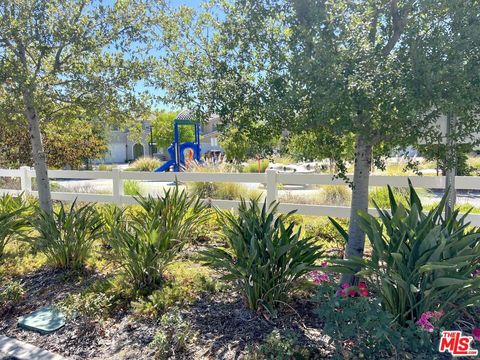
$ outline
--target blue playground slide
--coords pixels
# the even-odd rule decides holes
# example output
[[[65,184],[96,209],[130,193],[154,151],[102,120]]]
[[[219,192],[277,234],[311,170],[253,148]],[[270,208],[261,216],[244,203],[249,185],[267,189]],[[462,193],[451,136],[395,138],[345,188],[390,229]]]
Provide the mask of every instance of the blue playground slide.
[[[193,160],[199,163],[201,162],[200,155],[201,155],[200,140],[200,124],[192,120],[191,113],[187,110],[181,112],[174,121],[174,140],[167,150],[171,159],[155,170],[155,172],[159,172],[170,171],[173,167],[173,171],[177,172],[181,171],[182,167],[185,167],[185,157],[184,153],[186,149],[191,149],[193,152]],[[195,141],[182,143],[179,142],[179,125],[187,125],[194,126],[195,132]]]

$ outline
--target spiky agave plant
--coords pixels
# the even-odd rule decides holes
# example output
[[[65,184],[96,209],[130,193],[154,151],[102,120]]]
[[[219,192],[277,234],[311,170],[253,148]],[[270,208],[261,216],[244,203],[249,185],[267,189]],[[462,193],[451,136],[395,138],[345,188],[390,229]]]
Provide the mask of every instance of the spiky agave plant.
[[[92,247],[94,241],[102,236],[102,223],[100,215],[96,210],[94,204],[89,204],[82,206],[78,206],[75,200],[68,208],[62,202],[54,209],[53,213],[46,212],[39,208],[36,209],[37,215],[30,220],[37,233],[30,238],[35,249],[44,253],[52,266],[71,269],[77,269],[83,267]]]
[[[206,220],[206,207],[198,197],[189,195],[185,190],[181,191],[176,187],[165,192],[162,196],[154,197],[150,196],[136,198],[142,210],[128,216],[125,211],[118,213],[115,220],[116,226],[111,226],[110,244],[112,248],[110,254],[111,258],[122,267],[128,279],[136,289],[148,292],[161,284],[165,267],[172,262],[181,251],[196,227]]]
[[[278,204],[273,204],[269,207],[265,202],[261,206],[258,199],[247,202],[242,198],[237,213],[226,212],[219,216],[223,230],[226,246],[209,249],[203,252],[203,260],[212,266],[224,272],[224,279],[232,281],[244,295],[250,309],[266,309],[272,316],[279,305],[286,302],[291,292],[299,283],[300,278],[307,273],[318,268],[317,262],[323,255],[322,248],[309,238],[302,238],[300,228],[295,229],[296,224],[288,219],[292,213],[280,214],[277,211]]]

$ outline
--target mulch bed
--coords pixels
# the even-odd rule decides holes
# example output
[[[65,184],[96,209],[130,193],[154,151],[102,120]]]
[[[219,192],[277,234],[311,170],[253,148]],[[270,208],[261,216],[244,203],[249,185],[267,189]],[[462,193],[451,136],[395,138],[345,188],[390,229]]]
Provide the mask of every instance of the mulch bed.
[[[0,333],[29,343],[72,359],[154,359],[155,349],[149,345],[160,326],[156,320],[142,319],[135,319],[128,313],[117,313],[114,318],[99,322],[86,319],[68,321],[65,327],[49,335],[43,335],[21,329],[16,324],[17,318],[43,306],[54,304],[70,294],[79,293],[91,283],[103,277],[97,273],[92,273],[81,276],[72,276],[67,273],[46,267],[21,277],[27,293],[24,300],[20,303],[0,313]],[[274,329],[295,331],[301,344],[316,350],[318,359],[328,354],[324,340],[319,330],[322,324],[312,315],[313,307],[309,302],[296,301],[291,308],[287,308],[273,321],[247,310],[240,296],[228,292],[201,298],[181,310],[182,317],[199,333],[194,344],[190,345],[186,353],[175,357],[181,359],[243,359],[250,346],[261,343]]]

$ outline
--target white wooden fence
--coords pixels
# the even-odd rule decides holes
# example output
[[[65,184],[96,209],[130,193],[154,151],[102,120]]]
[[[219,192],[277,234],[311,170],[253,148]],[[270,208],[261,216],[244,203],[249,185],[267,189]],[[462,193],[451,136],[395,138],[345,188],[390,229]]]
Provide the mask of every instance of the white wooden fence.
[[[194,173],[190,172],[174,173],[132,172],[115,169],[111,171],[81,171],[49,170],[50,179],[107,179],[112,181],[113,191],[112,195],[68,192],[52,192],[53,200],[71,201],[75,200],[87,202],[100,202],[122,204],[135,204],[135,199],[131,196],[125,196],[123,190],[123,180],[170,182],[177,180],[181,182],[223,182],[246,183],[260,183],[265,184],[267,202],[278,200],[278,185],[308,185],[312,184],[327,185],[348,185],[341,179],[335,179],[330,175],[287,173],[281,173],[271,170],[261,174],[245,173]],[[370,186],[381,186],[408,187],[408,178],[416,188],[443,189],[445,185],[445,177],[419,176],[370,176]],[[319,216],[349,217],[351,208],[342,206],[316,205],[281,203],[278,210],[285,212],[296,209],[299,214]],[[19,169],[0,169],[0,177],[15,177],[20,178],[21,190],[0,189],[0,194],[5,193],[17,194],[22,193],[37,196],[37,192],[32,190],[32,180],[35,176],[35,171],[27,167],[23,167]],[[480,177],[461,177],[456,177],[456,188],[464,190],[480,190]],[[224,200],[212,199],[211,204],[224,209],[237,208],[239,201],[235,200]],[[480,226],[480,214],[470,214],[468,219],[473,225]],[[372,214],[376,213],[374,209],[368,209]]]

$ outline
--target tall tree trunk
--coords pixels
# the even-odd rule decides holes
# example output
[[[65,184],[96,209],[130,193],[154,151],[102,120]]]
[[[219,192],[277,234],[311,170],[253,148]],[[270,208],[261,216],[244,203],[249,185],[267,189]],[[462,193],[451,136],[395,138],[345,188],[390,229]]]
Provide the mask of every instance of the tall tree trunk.
[[[445,216],[447,217],[451,215],[455,207],[456,199],[456,186],[455,182],[457,163],[456,144],[454,139],[455,135],[456,119],[455,115],[450,112],[447,116],[446,148],[446,159],[445,163],[446,171],[446,187],[445,191],[448,191],[448,198],[447,203],[445,209]]]
[[[345,257],[348,258],[354,256],[363,256],[365,241],[365,234],[359,225],[359,217],[357,213],[359,210],[368,211],[368,205],[369,178],[371,169],[372,157],[372,145],[367,143],[362,135],[357,135],[355,143],[355,161],[353,183],[353,188],[351,206],[349,229],[349,240],[346,248]],[[351,275],[343,275],[341,282],[353,284],[355,278]]]
[[[35,172],[37,188],[38,190],[40,207],[44,210],[50,213],[52,212],[52,205],[48,174],[48,170],[46,162],[46,155],[44,151],[40,129],[39,121],[34,102],[33,94],[32,90],[27,88],[23,92],[23,98],[25,110],[25,115],[28,121],[29,127],[30,141]]]

